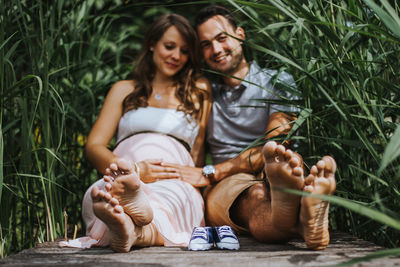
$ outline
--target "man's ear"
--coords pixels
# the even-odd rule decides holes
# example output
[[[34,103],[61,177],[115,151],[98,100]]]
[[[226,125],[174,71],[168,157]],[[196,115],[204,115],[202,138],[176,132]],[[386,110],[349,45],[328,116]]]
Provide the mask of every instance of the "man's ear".
[[[236,34],[240,39],[245,40],[245,33],[243,28],[241,27],[237,27],[235,32]]]

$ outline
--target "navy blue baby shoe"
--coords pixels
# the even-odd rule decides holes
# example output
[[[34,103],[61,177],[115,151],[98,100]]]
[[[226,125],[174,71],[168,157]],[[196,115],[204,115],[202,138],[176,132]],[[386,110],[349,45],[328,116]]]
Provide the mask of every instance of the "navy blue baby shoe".
[[[200,250],[207,250],[211,249],[214,245],[213,231],[212,227],[195,227],[193,230],[191,238],[189,244],[188,249],[197,251]]]

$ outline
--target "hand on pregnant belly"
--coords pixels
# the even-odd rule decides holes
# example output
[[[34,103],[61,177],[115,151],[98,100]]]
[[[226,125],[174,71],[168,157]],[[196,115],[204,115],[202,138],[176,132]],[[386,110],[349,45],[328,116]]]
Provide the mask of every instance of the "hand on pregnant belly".
[[[184,166],[177,164],[166,163],[162,163],[162,166],[174,169],[177,174],[179,177],[179,179],[188,183],[195,187],[202,187],[206,186],[210,184],[210,182],[207,178],[203,176],[202,172],[202,168],[200,168],[189,166]]]
[[[164,179],[179,179],[181,175],[177,172],[175,168],[167,167],[168,166],[163,166],[163,160],[159,159],[147,159],[149,160],[144,160],[136,163],[139,167],[139,172],[140,180],[141,180],[145,183],[151,183]]]

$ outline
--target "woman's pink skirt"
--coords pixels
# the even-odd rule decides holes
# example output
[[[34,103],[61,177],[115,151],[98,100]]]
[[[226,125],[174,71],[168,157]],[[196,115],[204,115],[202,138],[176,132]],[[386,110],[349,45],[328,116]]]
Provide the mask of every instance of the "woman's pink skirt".
[[[187,246],[190,239],[191,233],[194,227],[204,225],[204,203],[200,192],[190,184],[176,179],[169,179],[141,185],[143,190],[147,196],[153,211],[154,216],[153,221],[164,241],[165,246]],[[114,150],[114,154],[121,158],[124,158],[132,162],[136,162],[148,159],[161,159],[166,162],[189,166],[195,166],[189,153],[180,142],[169,136],[155,133],[142,133],[130,137],[122,141]],[[89,247],[95,244],[104,246],[108,245],[108,228],[102,221],[95,216],[92,208],[93,202],[90,194],[92,187],[96,185],[104,189],[104,184],[103,179],[100,179],[89,188],[85,194],[83,201],[82,213],[86,226],[86,232],[89,237],[85,237],[63,243],[64,245],[76,247]],[[101,237],[101,244],[96,240]]]

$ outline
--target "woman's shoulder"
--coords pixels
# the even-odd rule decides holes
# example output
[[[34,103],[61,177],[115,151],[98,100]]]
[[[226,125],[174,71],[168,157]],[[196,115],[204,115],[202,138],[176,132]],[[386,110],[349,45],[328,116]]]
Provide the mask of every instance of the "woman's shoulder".
[[[121,80],[116,82],[115,82],[112,87],[112,89],[119,90],[130,90],[130,91],[134,89],[135,85],[135,84],[134,80]]]
[[[122,102],[125,97],[130,94],[134,90],[135,84],[133,80],[122,80],[114,83],[109,91],[107,95],[107,99],[109,99],[112,101]]]
[[[114,83],[111,88],[109,94],[115,94],[123,96],[125,96],[131,93],[133,90],[135,86],[135,82],[132,80],[121,80]]]
[[[196,87],[202,90],[204,90],[208,92],[211,92],[211,86],[207,78],[203,77],[200,77],[196,79],[195,82]]]

